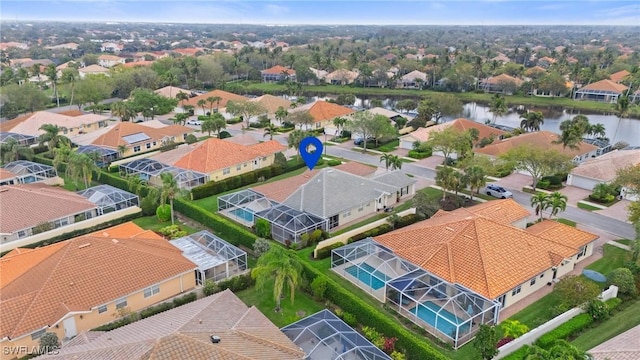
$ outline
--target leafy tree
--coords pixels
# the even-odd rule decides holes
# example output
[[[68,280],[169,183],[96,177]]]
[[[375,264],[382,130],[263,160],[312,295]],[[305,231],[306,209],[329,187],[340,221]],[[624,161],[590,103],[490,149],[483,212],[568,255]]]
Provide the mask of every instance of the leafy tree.
[[[184,112],[182,113],[176,113],[173,120],[175,122],[173,123],[185,125],[188,118],[189,118],[189,114]]]
[[[76,82],[75,91],[77,95],[78,106],[80,110],[84,104],[88,104],[93,105],[98,103],[103,100],[107,99],[111,96],[113,89],[111,81],[104,75],[94,75],[92,76],[88,76],[84,79]]]
[[[566,80],[564,78],[559,72],[551,71],[537,81],[537,89],[545,92],[549,92],[552,97],[559,95],[560,96],[567,92]]]
[[[531,196],[530,201],[532,207],[534,207],[536,216],[540,215],[540,222],[543,217],[543,211],[549,207],[549,197],[547,193],[537,192]]]
[[[31,83],[27,83],[22,85],[10,84],[1,88],[0,89],[3,99],[2,115],[11,118],[25,112],[33,112],[45,109],[49,99],[37,86]]]
[[[177,99],[167,98],[148,89],[136,89],[131,94],[131,99],[129,102],[132,108],[135,112],[142,112],[144,117],[149,117],[153,119],[155,115],[171,113],[177,105]]]
[[[499,340],[497,331],[495,327],[484,324],[481,324],[475,338],[473,342],[473,346],[479,353],[482,359],[487,360],[493,359],[498,352],[496,346]]]
[[[193,144],[197,142],[198,140],[198,138],[193,134],[188,134],[185,138],[185,143],[189,144]]]
[[[268,220],[260,218],[255,221],[255,230],[257,235],[262,238],[270,238],[271,236],[271,226]]]
[[[413,203],[416,209],[416,214],[423,218],[429,218],[435,214],[439,209],[439,204],[430,197],[423,191],[418,191],[412,200]]]
[[[637,294],[637,289],[635,283],[634,276],[630,269],[626,268],[618,268],[613,270],[606,275],[607,281],[607,286],[614,285],[618,287],[621,295],[632,297]]]
[[[356,133],[363,138],[363,152],[366,152],[367,146],[367,139],[373,135],[374,125],[373,127],[374,120],[376,116],[374,114],[367,111],[362,111],[354,114],[350,120],[345,125],[348,130]]]
[[[161,194],[161,204],[165,205],[167,198],[169,201],[170,209],[172,225],[175,224],[173,205],[173,200],[178,197],[181,193],[179,186],[172,173],[165,172],[161,174],[162,187]]]
[[[565,211],[567,203],[568,197],[563,194],[557,191],[556,191],[548,195],[548,206],[551,210],[549,218],[556,216],[559,211]]]
[[[433,111],[433,118],[437,124],[441,121],[443,117],[448,116],[456,116],[462,113],[463,109],[463,105],[459,98],[453,94],[441,93],[437,93],[430,96],[427,101]]]
[[[30,160],[34,157],[34,152],[32,148],[28,146],[23,145],[14,139],[9,139],[4,143],[0,145],[0,152],[2,155],[2,162],[7,163],[18,160],[23,159]]]
[[[411,99],[404,99],[399,101],[396,105],[396,108],[402,111],[407,112],[416,109],[417,105],[415,100]]]
[[[271,242],[268,240],[264,238],[257,238],[254,242],[253,246],[253,250],[254,256],[258,258],[262,256],[264,253],[268,252],[271,247]]]
[[[508,109],[505,96],[504,97],[499,94],[495,94],[491,99],[490,104],[490,111],[493,115],[493,123],[495,123],[497,117],[502,117],[507,113]]]
[[[369,127],[369,131],[370,135],[374,137],[376,145],[377,146],[380,139],[384,137],[390,137],[396,135],[396,131],[395,127],[391,123],[391,122],[386,116],[382,115],[375,115],[370,121]]]
[[[556,294],[560,303],[569,308],[579,306],[597,297],[600,293],[600,287],[594,282],[581,276],[570,275],[561,279],[554,287],[554,291]]]
[[[481,166],[475,165],[465,169],[465,174],[467,178],[468,183],[472,191],[471,194],[471,198],[473,201],[473,193],[479,194],[481,188],[482,188],[486,185],[487,181],[486,172]]]
[[[426,100],[424,100],[419,103],[417,110],[419,114],[413,119],[406,124],[416,129],[422,127],[426,127],[428,122],[432,120],[433,117],[436,110],[435,110],[430,102]]]
[[[499,158],[513,165],[515,169],[525,171],[531,175],[533,181],[531,187],[535,190],[540,178],[560,173],[568,172],[573,165],[571,157],[554,149],[537,147],[531,143],[521,144],[511,149]]]
[[[119,117],[123,121],[129,121],[137,115],[130,102],[119,101],[111,104],[111,111],[112,115]]]
[[[267,111],[260,103],[251,101],[229,101],[227,104],[226,111],[234,116],[241,117],[245,122],[246,128],[250,128],[250,121],[252,117],[265,113]]]
[[[48,124],[44,124],[38,129],[45,132],[39,136],[40,145],[46,143],[49,149],[49,153],[52,158],[54,155],[54,149],[61,143],[65,143],[70,144],[70,140],[68,138],[61,134],[62,128],[56,125]]]
[[[273,246],[259,258],[256,266],[251,273],[252,278],[256,280],[256,287],[260,292],[268,283],[273,282],[273,295],[276,306],[276,311],[280,311],[281,305],[281,295],[285,289],[289,290],[291,303],[293,303],[296,290],[302,279],[302,266],[291,250],[287,250],[279,246]]]
[[[470,148],[468,133],[461,132],[452,127],[445,128],[445,129],[431,133],[428,142],[427,142],[434,152],[441,152],[446,159],[450,158],[451,154],[456,153],[464,152]]]
[[[60,345],[59,339],[56,333],[52,332],[46,332],[39,340],[39,354],[47,354],[59,349]]]
[[[301,131],[304,127],[306,131],[310,128],[308,127],[313,124],[315,120],[309,112],[305,110],[306,111],[296,111],[288,114],[288,119],[294,124],[300,126]]]
[[[208,132],[208,136],[211,136],[211,132],[215,132],[215,133],[219,134],[221,130],[226,128],[226,121],[223,116],[219,113],[215,113],[209,117],[203,122],[201,126],[201,130]]]
[[[635,232],[635,239],[630,242],[629,246],[631,250],[632,252],[631,262],[635,263],[637,262],[640,255],[640,221],[636,221],[634,224]]]
[[[631,165],[617,170],[615,179],[614,183],[618,186],[624,187],[631,194],[640,194],[640,164],[635,165]]]
[[[395,125],[396,129],[400,130],[403,129],[407,125],[408,121],[406,118],[402,117],[398,117],[393,121],[395,121]]]

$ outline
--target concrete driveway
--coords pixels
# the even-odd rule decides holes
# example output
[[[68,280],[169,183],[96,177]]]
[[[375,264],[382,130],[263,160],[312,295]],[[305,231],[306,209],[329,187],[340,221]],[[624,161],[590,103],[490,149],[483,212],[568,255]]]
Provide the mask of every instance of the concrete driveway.
[[[622,200],[604,210],[597,210],[593,212],[622,221],[627,221],[628,213],[627,209],[631,202],[628,200]]]
[[[494,183],[511,190],[516,190],[521,191],[524,186],[530,186],[532,182],[531,176],[523,174],[518,173],[514,173],[498,180],[494,182]]]
[[[436,169],[436,166],[441,165],[442,165],[443,161],[444,161],[444,157],[436,155],[434,155],[427,158],[414,162],[413,164],[416,165],[431,169]]]
[[[566,186],[562,189],[558,191],[568,197],[567,204],[573,206],[577,206],[578,201],[584,200],[584,199],[588,198],[589,194],[591,194],[591,191],[572,186]]]

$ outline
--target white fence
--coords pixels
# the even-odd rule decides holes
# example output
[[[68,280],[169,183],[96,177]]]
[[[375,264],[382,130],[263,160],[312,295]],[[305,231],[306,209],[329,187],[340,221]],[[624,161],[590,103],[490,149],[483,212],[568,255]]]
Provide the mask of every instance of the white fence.
[[[582,308],[578,307],[566,312],[531,330],[522,336],[500,347],[498,355],[493,359],[496,360],[500,359],[516,351],[525,345],[531,345],[542,336],[578,315],[585,312]],[[608,300],[617,296],[618,288],[612,284],[608,289],[604,290],[598,298],[602,301]]]

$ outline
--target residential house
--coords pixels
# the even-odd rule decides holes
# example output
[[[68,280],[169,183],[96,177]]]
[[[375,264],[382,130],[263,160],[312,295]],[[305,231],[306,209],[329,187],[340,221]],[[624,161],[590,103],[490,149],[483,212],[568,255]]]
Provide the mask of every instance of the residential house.
[[[413,145],[416,141],[423,142],[429,141],[430,135],[436,132],[442,131],[447,128],[451,127],[457,131],[462,132],[472,129],[476,129],[478,132],[478,140],[473,144],[477,147],[482,139],[501,139],[506,132],[496,128],[487,125],[463,118],[455,119],[455,120],[424,128],[420,128],[399,138],[400,142],[399,147],[408,150],[413,150]]]
[[[215,138],[211,138],[199,143],[192,144],[185,148],[171,150],[151,158],[179,168],[200,172],[208,175],[211,181],[218,181],[273,165],[275,160],[275,155],[286,150],[286,147],[275,140],[268,141],[248,146],[233,143]],[[177,159],[173,160],[174,154]]]
[[[119,65],[126,68],[145,67],[150,66],[155,62],[153,61],[137,61],[135,62],[127,62],[123,64]]]
[[[306,353],[305,359],[347,359],[370,360],[391,360],[392,358],[329,310],[325,309],[282,328],[282,332]]]
[[[105,116],[96,114],[86,114],[79,112],[55,113],[47,111],[38,111],[33,113],[26,115],[4,122],[0,125],[0,129],[5,132],[9,132],[36,137],[46,132],[40,129],[44,125],[51,124],[61,128],[61,133],[67,137],[72,138],[78,135],[92,132],[109,126],[109,118]]]
[[[491,61],[496,61],[500,63],[505,64],[511,62],[510,58],[504,54],[503,53],[499,53],[498,55],[492,58],[491,57]]]
[[[523,144],[530,144],[541,149],[554,149],[561,153],[568,155],[573,158],[573,161],[577,164],[597,155],[598,147],[594,145],[582,142],[574,149],[569,147],[565,147],[561,144],[555,144],[559,137],[557,134],[547,131],[537,131],[523,134],[509,138],[497,141],[482,148],[476,148],[472,151],[476,153],[487,155],[493,158],[496,158],[513,148]]]
[[[472,339],[481,324],[495,325],[499,320],[500,310],[512,306],[536,291],[550,285],[574,269],[575,265],[592,255],[598,236],[555,221],[546,220],[527,228],[525,224],[530,212],[511,199],[493,201],[452,211],[439,211],[431,218],[374,238],[353,243],[332,251],[332,270],[354,283],[382,302],[386,302],[397,311],[432,334],[458,348]]]
[[[15,48],[25,50],[29,48],[29,45],[25,43],[17,42],[3,42],[1,43],[0,44],[0,50],[6,50],[11,48]]]
[[[619,71],[610,75],[609,79],[614,82],[617,83],[621,83],[621,81],[631,74],[629,71],[625,70],[620,70],[622,71]]]
[[[66,43],[50,46],[45,47],[46,49],[57,50],[64,49],[73,50],[77,50],[79,44],[71,42],[70,43]]]
[[[98,57],[98,65],[102,66],[103,67],[108,68],[121,64],[125,64],[125,58],[113,55],[103,54]]]
[[[123,45],[114,43],[112,42],[106,42],[101,44],[101,51],[103,52],[118,53],[124,48]]]
[[[537,60],[537,65],[546,69],[550,67],[552,64],[556,63],[556,60],[550,57],[545,56]]]
[[[566,184],[587,190],[592,191],[597,184],[604,183],[610,183],[614,181],[618,170],[631,166],[636,166],[640,165],[640,149],[634,149],[630,150],[618,150],[605,154],[594,159],[590,159],[571,170],[566,180]],[[626,188],[622,188],[621,193],[622,197],[632,201],[637,199],[637,195],[630,193]]]
[[[147,126],[143,123],[119,122],[91,142],[92,145],[109,148],[121,152],[121,157],[126,157],[133,154],[156,150],[171,143],[181,143],[185,141],[186,136],[194,131],[192,128],[179,125],[168,125],[159,128]]]
[[[262,79],[263,82],[279,82],[287,80],[295,81],[295,70],[280,65],[276,65],[268,69],[261,71]]]
[[[86,76],[91,75],[101,75],[110,76],[110,71],[106,68],[99,65],[94,64],[92,65],[86,66],[78,69],[79,75],[81,79],[84,79]]]
[[[213,90],[213,91],[193,97],[185,101],[184,100],[184,105],[189,105],[194,107],[194,113],[197,115],[206,115],[206,112],[209,112],[208,108],[213,106],[214,112],[221,111],[225,108],[228,101],[245,101],[249,100],[249,98],[239,95],[221,90]],[[213,104],[207,103],[206,107],[204,113],[202,109],[197,103],[201,100],[207,101],[207,99],[212,97],[216,97],[220,98],[220,101],[217,101]],[[178,105],[180,108],[183,104],[182,101]]]
[[[43,182],[49,185],[57,185],[63,180],[58,177],[56,169],[52,166],[24,160],[18,160],[4,164],[0,170],[0,185],[22,184],[26,184],[38,182]]]
[[[315,102],[296,107],[296,108],[288,110],[290,114],[301,111],[308,111],[313,118],[313,124],[309,125],[308,128],[315,129],[319,129],[331,124],[336,117],[343,117],[355,113],[353,109],[336,104],[321,100],[314,101]]]
[[[629,97],[631,102],[634,103],[639,103],[640,101],[640,90],[637,90]]]
[[[113,321],[130,311],[137,311],[192,290],[196,286],[194,273],[196,266],[182,255],[181,251],[153,231],[143,229],[130,222],[90,234],[34,249],[17,248],[0,259],[0,311],[3,315],[0,331],[0,345],[4,348],[37,347],[39,339],[47,332],[54,332],[64,342],[75,337],[79,333]],[[12,357],[3,352],[2,359],[7,359]]]
[[[324,77],[325,81],[333,85],[345,85],[352,84],[357,78],[359,74],[357,71],[352,71],[344,69],[338,69],[328,74]]]
[[[621,95],[627,91],[628,87],[622,84],[619,84],[609,79],[606,79],[583,86],[574,93],[574,100],[588,100],[615,103]]]
[[[154,92],[158,94],[168,98],[175,99],[178,93],[184,93],[190,96],[192,95],[192,91],[184,89],[178,87],[170,86],[165,86],[165,87],[155,90]]]
[[[328,74],[328,72],[324,70],[317,69],[312,67],[309,67],[309,69],[314,75],[320,84],[322,84],[326,82],[325,79]],[[312,80],[311,84],[314,85],[316,84]]]
[[[268,94],[266,94],[255,98],[253,98],[248,101],[259,103],[266,111],[266,114],[272,119],[275,115],[276,111],[281,107],[288,111],[290,110],[292,102],[286,99]]]
[[[404,88],[421,88],[426,84],[427,78],[427,74],[417,70],[415,70],[403,76],[398,80],[399,85]]]
[[[199,54],[204,54],[204,49],[202,48],[177,48],[179,49],[174,49],[172,52],[179,54],[183,56],[196,56]]]
[[[302,360],[306,354],[254,306],[248,307],[233,293],[228,289],[218,293],[107,332],[88,331],[80,333],[77,337],[67,343],[55,354],[44,356],[37,359],[68,359],[87,360],[113,358],[113,354],[125,354],[128,360],[188,358],[193,359],[236,359],[259,360]]]
[[[507,74],[503,74],[491,77],[480,82],[479,89],[486,91],[484,92],[512,94],[525,82],[523,80],[513,77]]]

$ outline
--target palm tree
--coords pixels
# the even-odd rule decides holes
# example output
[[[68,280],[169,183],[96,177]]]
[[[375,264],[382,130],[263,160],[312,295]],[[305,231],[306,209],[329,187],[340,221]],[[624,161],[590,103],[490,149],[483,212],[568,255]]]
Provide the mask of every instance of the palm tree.
[[[53,91],[56,98],[57,107],[59,108],[60,106],[59,96],[58,89],[57,87],[59,78],[58,78],[56,66],[53,64],[49,64],[45,69],[45,74],[49,79],[51,82],[53,86]]]
[[[125,178],[127,179],[127,183],[129,190],[130,191],[134,193],[140,197],[144,184],[142,180],[138,174],[130,174]]]
[[[550,214],[549,219],[552,217],[557,215],[559,211],[565,211],[566,209],[568,197],[567,196],[557,191],[552,193],[548,197],[548,206],[552,209]]]
[[[181,106],[182,106],[184,110],[185,105],[184,102],[189,99],[189,97],[186,93],[182,92],[179,92],[175,97],[181,102]]]
[[[495,123],[497,117],[500,117],[506,114],[508,110],[506,99],[499,94],[495,94],[491,99],[490,106],[490,111],[493,115],[493,123]]]
[[[544,122],[544,115],[540,112],[527,112],[521,116],[522,122],[521,120],[520,126],[523,130],[528,131],[539,131],[541,126]]]
[[[199,99],[197,103],[197,106],[200,106],[202,108],[203,114],[206,114],[205,106],[207,103],[207,101],[203,99]]]
[[[96,172],[100,177],[100,170],[93,159],[86,154],[71,151],[67,159],[67,173],[72,179],[73,177],[77,190],[77,180],[81,179],[84,183],[84,189],[88,188],[91,183],[93,177],[93,173]]]
[[[471,198],[473,201],[473,193],[479,194],[480,188],[484,187],[487,181],[486,174],[483,168],[479,166],[472,166],[464,170],[467,177],[468,183],[471,189]]]
[[[392,159],[393,155],[389,153],[384,153],[380,158],[380,162],[383,162],[384,160],[386,170],[388,171],[391,164]]]
[[[454,173],[458,171],[453,168],[448,166],[443,166],[437,170],[436,175],[435,182],[436,180],[436,185],[440,186],[443,190],[442,200],[446,199],[447,190],[452,190],[456,188],[456,184],[457,180]]]
[[[2,162],[7,163],[14,161],[22,159],[31,160],[34,155],[33,149],[27,146],[21,144],[14,139],[8,139],[5,143],[0,146],[0,152],[2,155]]]
[[[66,143],[60,143],[57,148],[54,149],[54,154],[53,165],[58,171],[62,170],[62,164],[67,164],[70,153],[71,155],[72,150],[70,145]]]
[[[185,125],[188,118],[189,118],[189,114],[187,113],[177,113],[174,118],[174,121],[175,123]]]
[[[175,223],[173,205],[173,200],[179,195],[180,191],[178,184],[174,176],[169,172],[161,173],[162,186],[161,195],[161,203],[163,206],[168,198],[170,206],[171,212],[171,217],[172,225],[176,224]]]
[[[289,114],[287,110],[283,107],[281,106],[276,110],[275,115],[276,121],[277,119],[282,127],[282,123],[284,120]]]
[[[281,297],[286,287],[290,293],[290,299],[292,303],[294,302],[295,292],[302,279],[302,266],[295,256],[290,251],[278,246],[272,246],[269,250],[260,257],[257,262],[257,266],[252,270],[251,274],[252,278],[256,280],[256,289],[260,290],[264,289],[267,284],[273,281],[273,295],[276,306],[276,311],[280,311],[281,307]]]
[[[347,122],[347,119],[340,117],[336,117],[333,121],[334,126],[337,128],[338,132],[338,136],[341,136],[342,134],[341,130],[343,130]]]
[[[600,123],[598,123],[590,126],[589,131],[589,133],[593,136],[597,138],[604,138],[606,135],[606,129],[604,125]]]
[[[126,145],[118,145],[117,150],[120,155],[120,157],[123,157],[125,152],[126,152],[128,148],[127,147]]]
[[[402,160],[399,156],[395,155],[394,154],[391,158],[390,162],[390,166],[392,170],[398,170],[402,168],[402,164],[403,164]]]
[[[293,131],[289,133],[289,135],[287,139],[289,148],[293,148],[297,151],[297,155],[299,158],[299,150],[300,142],[310,134],[306,131],[302,130],[293,130]]]
[[[69,105],[73,105],[74,92],[75,88],[75,84],[77,80],[78,76],[78,71],[72,68],[68,68],[63,70],[62,74],[61,79],[62,82],[69,85],[71,90],[70,99]]]
[[[572,149],[578,149],[579,145],[582,141],[584,136],[587,135],[590,131],[591,126],[587,117],[583,115],[578,115],[573,118],[574,119],[562,121],[559,127],[561,131],[560,137],[551,143],[558,144],[562,144],[564,148],[568,147]]]
[[[111,107],[111,111],[112,115],[119,117],[123,121],[130,121],[136,114],[132,107],[129,103],[123,101],[119,101],[112,104]]]
[[[536,216],[540,215],[540,221],[542,220],[543,216],[543,211],[547,209],[549,206],[549,198],[548,194],[542,192],[538,192],[533,195],[532,196],[530,200],[531,206],[535,208],[535,212]]]
[[[278,134],[278,127],[273,124],[270,123],[264,130],[263,138],[264,137],[269,136],[271,141],[272,139],[273,141],[273,136]]]
[[[46,132],[40,135],[39,139],[40,145],[47,143],[49,150],[50,156],[53,157],[54,155],[54,150],[60,142],[70,143],[68,138],[60,134],[62,128],[56,125],[48,124],[44,124],[38,129]]]
[[[627,95],[623,96],[619,96],[617,101],[615,105],[615,108],[619,115],[619,117],[623,118],[628,116],[630,103],[629,99]]]

